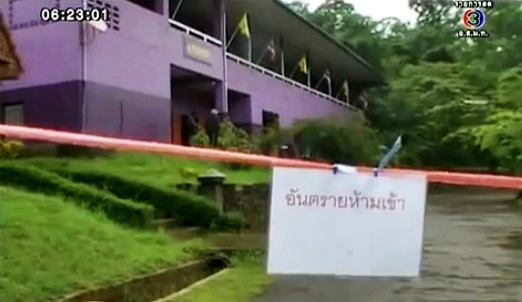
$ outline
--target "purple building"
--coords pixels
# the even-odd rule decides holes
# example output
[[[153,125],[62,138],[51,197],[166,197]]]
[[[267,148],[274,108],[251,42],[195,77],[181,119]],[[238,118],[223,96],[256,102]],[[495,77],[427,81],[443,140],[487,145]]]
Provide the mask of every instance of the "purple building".
[[[1,0],[0,9],[6,18],[19,54],[24,64],[25,73],[18,80],[3,83],[0,99],[2,122],[62,130],[167,142],[181,143],[183,117],[195,110],[203,120],[213,107],[227,113],[234,123],[250,131],[257,131],[268,123],[278,122],[282,127],[290,125],[296,119],[322,117],[330,115],[349,115],[354,108],[344,97],[343,83],[349,83],[349,98],[354,101],[367,88],[382,83],[382,78],[361,58],[289,9],[278,0],[119,0]],[[99,31],[87,22],[61,22],[47,23],[41,21],[41,8],[65,8],[105,9],[109,16],[107,31]],[[246,12],[248,16],[249,38],[236,29]],[[228,46],[225,60],[221,41],[223,27],[226,31]],[[298,67],[304,55],[307,74]],[[330,81],[323,77],[328,69]]]

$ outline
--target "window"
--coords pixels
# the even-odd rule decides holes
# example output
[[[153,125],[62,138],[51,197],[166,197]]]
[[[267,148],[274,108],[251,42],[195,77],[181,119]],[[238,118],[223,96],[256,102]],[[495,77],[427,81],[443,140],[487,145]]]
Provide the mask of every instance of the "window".
[[[5,124],[16,125],[23,125],[24,123],[24,109],[23,104],[14,104],[12,105],[4,105],[3,110],[3,114],[2,119]]]
[[[120,18],[119,20],[120,14],[119,7],[115,5],[112,3],[107,3],[100,0],[88,0],[87,3],[88,8],[91,9],[97,8],[100,9],[107,9],[109,12],[109,20],[105,22],[107,23],[109,29],[117,31],[121,30],[120,29]]]

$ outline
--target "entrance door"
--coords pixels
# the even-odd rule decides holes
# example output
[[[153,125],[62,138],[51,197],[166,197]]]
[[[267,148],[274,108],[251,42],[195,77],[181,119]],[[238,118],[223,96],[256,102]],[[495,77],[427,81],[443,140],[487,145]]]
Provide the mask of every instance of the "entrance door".
[[[190,133],[190,129],[191,129],[190,125],[191,123],[189,115],[185,114],[184,113],[181,117],[181,144],[186,146],[190,145],[190,140],[192,133]]]
[[[172,137],[172,143],[175,144],[182,144],[182,119],[181,115],[174,112],[173,111],[171,119]]]

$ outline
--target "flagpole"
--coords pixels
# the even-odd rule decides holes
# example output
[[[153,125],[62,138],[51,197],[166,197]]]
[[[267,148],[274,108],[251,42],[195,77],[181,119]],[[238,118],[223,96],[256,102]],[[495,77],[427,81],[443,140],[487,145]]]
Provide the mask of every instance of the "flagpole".
[[[236,36],[239,30],[239,26],[236,27],[236,28],[230,37],[230,38],[227,43],[226,45],[226,49],[228,49]]]
[[[280,44],[281,54],[281,73],[283,76],[284,78],[285,74],[285,62],[284,47],[283,49],[284,44],[282,43],[284,43],[282,35],[280,35],[279,44]]]
[[[299,62],[294,68],[289,77],[290,78],[292,78],[299,67]]]
[[[222,110],[224,114],[228,113],[228,71],[227,48],[223,47],[225,45],[227,45],[227,17],[226,12],[225,1],[221,0],[221,16],[222,20],[221,37],[222,43],[223,69],[222,105],[223,106]]]
[[[328,95],[330,96],[332,95],[332,91],[331,78],[327,81],[328,87]]]
[[[328,95],[331,96],[332,94],[332,90],[331,75],[330,71],[331,71],[330,65],[329,63],[327,69],[328,73],[328,77],[327,82],[328,88],[327,86],[328,90]]]
[[[315,87],[313,88],[317,90],[324,80],[325,78],[324,74],[323,76],[315,86]]]
[[[267,48],[265,48],[260,56],[256,62],[257,65],[259,65],[259,63],[263,60],[265,55],[266,55],[267,51]]]
[[[307,86],[310,87],[311,85],[311,67],[309,67],[307,66]],[[307,64],[308,66],[309,61],[308,63],[308,56],[306,56],[307,58]]]
[[[304,55],[304,57],[306,62],[306,66],[305,70],[306,72],[306,84],[309,88],[310,86],[310,70],[311,72],[309,65],[308,51],[306,51]]]
[[[183,4],[184,0],[180,0],[176,7],[175,8],[175,9],[171,17],[172,20],[175,20],[175,18],[177,15],[180,9],[182,4]]]
[[[248,61],[251,62],[252,62],[252,45],[251,32],[248,38]]]

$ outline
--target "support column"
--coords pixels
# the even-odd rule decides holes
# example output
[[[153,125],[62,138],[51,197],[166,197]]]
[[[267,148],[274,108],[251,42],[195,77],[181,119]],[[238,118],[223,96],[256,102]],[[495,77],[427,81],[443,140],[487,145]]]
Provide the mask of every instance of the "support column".
[[[221,81],[216,81],[214,87],[215,96],[214,97],[214,108],[218,110],[221,113],[228,111],[224,103],[225,103],[224,94],[225,86],[223,82]]]
[[[165,17],[169,18],[171,16],[168,16],[169,12],[169,1],[158,0],[154,0],[154,8],[155,12],[164,16]]]
[[[228,111],[228,65],[228,61],[226,55],[227,34],[226,31],[226,19],[225,0],[214,0],[212,3],[212,8],[213,30],[214,36],[222,42],[221,53],[222,51],[222,81],[215,84],[215,107],[222,115],[226,115]]]

